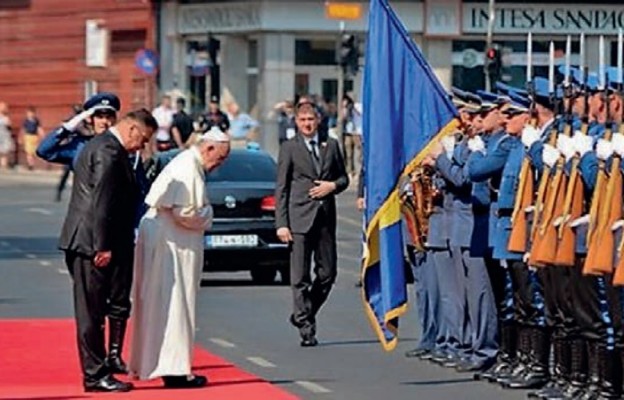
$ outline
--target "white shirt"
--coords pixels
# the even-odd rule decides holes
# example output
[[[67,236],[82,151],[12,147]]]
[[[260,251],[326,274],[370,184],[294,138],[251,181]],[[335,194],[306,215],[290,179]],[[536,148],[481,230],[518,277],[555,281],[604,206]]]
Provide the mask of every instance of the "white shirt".
[[[118,130],[114,127],[110,127],[109,130],[113,135],[120,143],[123,147],[124,145],[124,143]]]
[[[319,156],[319,140],[318,133],[317,133],[311,138],[307,138],[309,137],[304,136],[304,139],[306,146],[311,153],[313,150],[311,143],[312,140],[316,141],[315,142],[316,147],[315,151],[317,156]]]
[[[173,118],[175,111],[171,108],[166,108],[161,105],[154,109],[152,113],[157,122],[159,127],[156,133],[156,141],[169,141],[171,138],[170,133],[170,129],[173,122]]]

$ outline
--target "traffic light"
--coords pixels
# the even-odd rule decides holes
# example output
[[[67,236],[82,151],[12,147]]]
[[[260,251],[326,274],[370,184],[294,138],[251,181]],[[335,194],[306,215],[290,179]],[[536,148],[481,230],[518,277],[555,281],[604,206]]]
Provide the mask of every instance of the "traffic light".
[[[349,73],[353,75],[357,74],[359,67],[359,50],[357,40],[355,36],[351,34],[344,34],[341,39],[340,46],[338,53],[338,62],[340,66],[344,69],[345,73]]]
[[[491,79],[497,80],[500,78],[502,70],[502,58],[501,51],[498,45],[494,45],[486,50],[485,59],[485,64],[484,66],[488,73]]]

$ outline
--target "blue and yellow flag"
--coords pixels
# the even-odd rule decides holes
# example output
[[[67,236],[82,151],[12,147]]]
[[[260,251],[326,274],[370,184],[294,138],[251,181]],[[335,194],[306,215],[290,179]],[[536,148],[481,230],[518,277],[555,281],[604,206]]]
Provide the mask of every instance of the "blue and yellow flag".
[[[404,255],[398,183],[402,176],[411,172],[424,158],[433,139],[453,131],[457,126],[455,108],[427,62],[386,0],[370,0],[369,21],[363,91],[363,121],[366,198],[366,245],[364,251],[363,280],[363,295],[366,311],[385,350],[393,350],[397,342],[398,320],[408,307],[404,269]]]

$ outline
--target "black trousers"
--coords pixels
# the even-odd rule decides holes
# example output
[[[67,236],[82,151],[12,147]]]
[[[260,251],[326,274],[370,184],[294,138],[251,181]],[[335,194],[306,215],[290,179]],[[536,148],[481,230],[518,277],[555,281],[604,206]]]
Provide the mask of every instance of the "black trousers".
[[[524,262],[517,260],[508,262],[508,268],[510,268],[511,277],[513,284],[514,319],[518,324],[528,326],[544,326],[544,313],[542,301],[543,289],[541,280],[537,279],[536,274],[530,271]]]
[[[124,251],[113,252],[113,257],[109,265],[101,268],[95,267],[92,258],[75,252],[66,252],[65,258],[68,269],[73,281],[74,308],[77,327],[77,337],[80,360],[85,382],[97,381],[109,373],[104,362],[107,355],[105,345],[105,317],[127,319],[130,312],[130,292],[132,284],[132,276],[133,254],[132,249]]]
[[[575,312],[575,317],[579,326],[580,334],[584,339],[597,342],[606,345],[614,340],[613,323],[611,314],[609,308],[605,306],[608,301],[607,296],[607,292],[612,289],[610,284],[611,280],[610,276],[604,277],[599,277],[582,274],[584,258],[580,257],[575,262],[571,284],[572,302]]]
[[[564,339],[569,338],[579,333],[579,326],[576,321],[574,308],[572,305],[572,301],[573,292],[572,283],[574,271],[572,267],[554,266],[546,266],[538,269],[537,273],[543,285],[546,321],[546,325],[552,330],[553,336],[557,339]]]
[[[294,303],[293,319],[302,334],[315,334],[315,317],[321,307],[326,300],[335,281],[337,273],[336,226],[329,221],[326,213],[321,209],[318,213],[310,231],[304,234],[293,233],[293,240],[290,257],[291,285]],[[314,261],[314,269],[315,277],[312,282],[311,267],[312,257]]]

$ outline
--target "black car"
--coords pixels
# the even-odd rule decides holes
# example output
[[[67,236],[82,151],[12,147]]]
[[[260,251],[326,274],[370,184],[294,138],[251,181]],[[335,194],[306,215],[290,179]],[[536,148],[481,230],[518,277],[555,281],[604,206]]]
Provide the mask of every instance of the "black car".
[[[205,234],[205,251],[204,272],[221,271],[250,271],[254,283],[267,284],[274,282],[279,272],[282,283],[288,284],[290,280],[289,267],[289,252],[288,245],[281,243],[277,237],[274,217],[275,205],[274,193],[277,168],[276,163],[268,153],[258,149],[232,149],[228,159],[219,167],[208,174],[206,178],[209,198],[214,211],[213,225]]]

